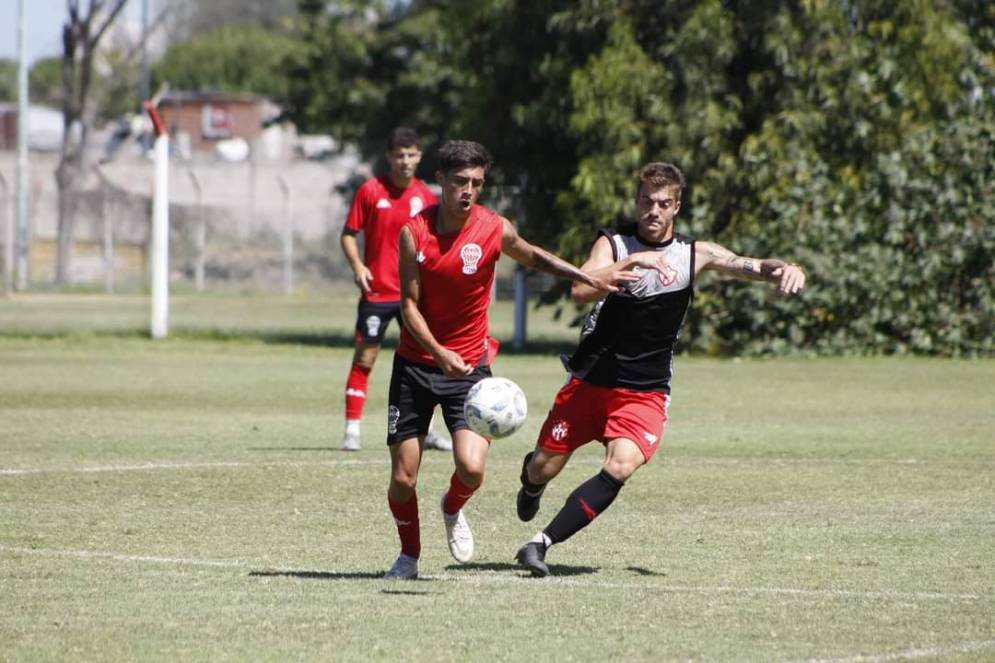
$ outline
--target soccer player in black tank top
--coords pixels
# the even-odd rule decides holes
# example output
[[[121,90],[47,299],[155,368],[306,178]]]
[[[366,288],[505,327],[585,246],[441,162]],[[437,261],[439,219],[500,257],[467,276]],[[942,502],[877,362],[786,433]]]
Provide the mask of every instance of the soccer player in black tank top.
[[[774,283],[783,294],[795,295],[805,287],[805,274],[798,265],[777,259],[760,259],[739,256],[720,245],[675,235],[674,224],[685,182],[682,171],[670,163],[649,163],[641,169],[636,192],[636,224],[616,234],[602,233],[596,240],[582,269],[594,275],[605,271],[645,270],[638,281],[626,285],[623,292],[608,295],[576,282],[570,291],[575,304],[597,303],[584,328],[580,345],[568,363],[571,379],[559,392],[541,431],[535,450],[525,455],[516,507],[521,520],[529,521],[536,515],[544,487],[562,470],[573,451],[596,438],[606,446],[602,470],[576,488],[547,526],[517,551],[516,559],[536,576],[549,575],[545,557],[548,547],[567,540],[609,507],[632,474],[652,458],[663,436],[669,401],[671,352],[690,299],[695,275],[709,269],[732,277]]]

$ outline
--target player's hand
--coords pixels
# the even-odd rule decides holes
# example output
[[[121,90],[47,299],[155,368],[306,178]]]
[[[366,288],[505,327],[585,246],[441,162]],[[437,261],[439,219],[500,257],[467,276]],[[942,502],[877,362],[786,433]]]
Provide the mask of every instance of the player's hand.
[[[805,287],[806,277],[804,272],[799,265],[790,263],[776,269],[771,273],[773,277],[778,278],[778,290],[784,294],[796,294]]]
[[[674,281],[678,275],[676,270],[665,258],[660,252],[652,251],[644,251],[631,254],[629,258],[632,267],[655,270],[658,274],[662,283],[668,285]]]
[[[585,283],[596,290],[613,293],[619,291],[619,288],[612,282],[616,281],[616,276],[623,272],[611,272],[606,275],[603,272],[597,275],[585,273],[586,278]]]
[[[473,366],[467,364],[459,354],[444,347],[435,357],[436,363],[447,377],[463,377],[469,375],[473,370]]]
[[[364,264],[355,271],[354,281],[364,294],[369,294],[371,291],[371,285],[373,278],[372,272]]]

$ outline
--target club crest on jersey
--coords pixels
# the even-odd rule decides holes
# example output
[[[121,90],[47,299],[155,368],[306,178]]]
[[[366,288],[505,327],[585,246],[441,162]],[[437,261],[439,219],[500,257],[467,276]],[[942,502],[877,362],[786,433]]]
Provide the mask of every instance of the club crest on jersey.
[[[570,427],[567,422],[563,420],[559,420],[551,429],[551,436],[558,441],[562,441],[566,436]]]
[[[660,280],[663,286],[669,286],[676,281],[678,274],[674,268],[668,264],[658,271]]]
[[[424,207],[424,201],[418,196],[412,196],[409,203],[409,214],[412,218],[421,211]]]
[[[460,250],[460,257],[463,263],[462,269],[462,273],[466,275],[471,275],[476,273],[478,269],[478,264],[482,256],[482,250],[480,246],[474,243],[467,243]]]

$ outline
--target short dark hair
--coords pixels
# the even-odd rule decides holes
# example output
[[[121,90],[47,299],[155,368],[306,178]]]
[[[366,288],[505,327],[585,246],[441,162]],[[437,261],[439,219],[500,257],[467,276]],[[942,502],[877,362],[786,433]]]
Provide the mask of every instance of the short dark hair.
[[[684,174],[678,167],[672,164],[663,162],[652,162],[643,166],[640,171],[636,191],[637,196],[644,183],[654,188],[669,187],[678,187],[677,197],[679,201],[686,183]]]
[[[407,148],[412,147],[419,147],[420,143],[420,139],[416,130],[411,128],[402,126],[394,129],[389,133],[386,142],[387,151],[390,152],[399,147]]]
[[[449,140],[440,147],[437,154],[437,161],[438,169],[446,174],[467,167],[484,167],[485,174],[490,169],[492,162],[491,156],[484,146],[474,141],[458,140]]]

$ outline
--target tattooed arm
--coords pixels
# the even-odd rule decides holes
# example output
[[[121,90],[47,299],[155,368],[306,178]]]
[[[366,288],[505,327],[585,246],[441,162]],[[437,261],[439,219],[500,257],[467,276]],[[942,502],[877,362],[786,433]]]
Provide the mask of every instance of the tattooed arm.
[[[704,269],[711,269],[733,277],[745,279],[777,283],[780,291],[786,294],[795,294],[805,287],[805,274],[799,265],[775,258],[762,259],[740,256],[720,245],[710,242],[699,241],[695,243],[695,274]]]

